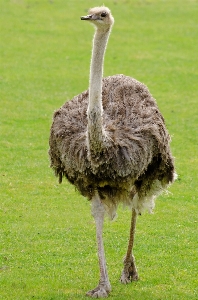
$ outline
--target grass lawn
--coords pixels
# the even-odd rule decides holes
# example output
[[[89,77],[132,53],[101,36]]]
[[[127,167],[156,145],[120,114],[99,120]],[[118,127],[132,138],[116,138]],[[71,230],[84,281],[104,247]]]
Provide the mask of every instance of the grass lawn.
[[[31,299],[60,300],[87,299],[84,293],[98,284],[98,266],[95,239],[95,225],[90,213],[90,204],[65,181],[60,186],[49,167],[48,152],[48,140],[53,111],[58,108],[65,102],[88,87],[89,68],[93,30],[91,26],[80,21],[80,16],[85,14],[89,7],[102,5],[104,1],[86,0],[50,0],[0,0],[1,25],[0,30],[0,94],[0,199],[0,299],[19,300]],[[104,238],[109,275],[113,290],[109,299],[144,300],[166,300],[197,299],[198,242],[197,238],[198,160],[198,27],[197,23],[198,7],[198,0],[118,0],[106,0],[105,5],[110,7],[115,18],[115,24],[109,42],[105,60],[105,76],[120,73],[131,76],[145,83],[157,101],[172,137],[172,151],[176,159],[176,166],[179,178],[171,188],[169,194],[160,196],[157,202],[154,215],[145,214],[138,218],[135,246],[135,255],[140,277],[139,281],[126,286],[120,285],[119,280],[122,268],[122,260],[126,251],[130,221],[130,211],[119,208],[118,217],[115,222],[105,221]]]

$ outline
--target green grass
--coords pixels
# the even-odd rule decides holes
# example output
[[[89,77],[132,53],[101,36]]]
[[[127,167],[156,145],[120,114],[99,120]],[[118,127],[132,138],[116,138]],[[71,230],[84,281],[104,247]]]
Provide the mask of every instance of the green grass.
[[[90,214],[90,204],[76,192],[74,188],[66,182],[59,186],[49,167],[48,154],[48,138],[53,111],[58,108],[66,101],[87,88],[88,82],[91,42],[93,31],[92,27],[80,21],[80,16],[85,14],[88,7],[104,4],[101,1],[25,0],[0,0],[1,28],[0,38],[1,48],[0,78],[1,82],[0,137],[0,216],[1,220],[0,235],[0,299],[13,300],[34,299],[51,300],[86,299],[85,292],[94,287],[98,281],[98,267],[95,240],[95,229],[94,222]],[[176,165],[179,178],[170,189],[170,194],[159,197],[154,215],[145,214],[138,219],[135,247],[135,255],[141,281],[127,286],[121,285],[118,281],[122,268],[122,261],[126,250],[130,219],[130,211],[119,208],[118,219],[112,223],[105,221],[104,237],[109,274],[113,290],[109,299],[166,300],[197,299],[197,220],[198,176],[197,136],[198,120],[198,59],[198,28],[197,24],[198,8],[198,0],[169,1],[155,0],[139,0],[123,1],[106,0],[105,5],[110,7],[116,20],[108,46],[105,62],[105,76],[120,73],[132,76],[146,84],[156,99],[163,114],[172,137],[172,151],[176,159]]]

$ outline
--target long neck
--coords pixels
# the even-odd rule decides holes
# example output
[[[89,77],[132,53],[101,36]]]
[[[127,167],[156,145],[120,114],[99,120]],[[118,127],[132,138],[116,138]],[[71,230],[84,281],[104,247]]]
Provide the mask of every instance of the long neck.
[[[110,27],[108,30],[104,31],[97,29],[93,41],[93,46],[91,63],[90,72],[90,79],[89,98],[89,102],[87,114],[88,114],[88,141],[90,150],[95,153],[100,152],[102,149],[105,133],[103,127],[103,120],[102,116],[103,112],[102,101],[102,88],[103,66],[104,56],[108,39],[110,32]]]

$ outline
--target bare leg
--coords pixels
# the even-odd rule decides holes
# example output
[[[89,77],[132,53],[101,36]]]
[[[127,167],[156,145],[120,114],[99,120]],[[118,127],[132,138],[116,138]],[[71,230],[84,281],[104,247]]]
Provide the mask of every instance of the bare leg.
[[[92,200],[92,214],[95,220],[96,228],[96,236],[97,240],[98,254],[100,273],[100,278],[98,286],[94,289],[88,292],[87,293],[86,295],[96,298],[108,297],[108,295],[111,290],[110,282],[109,282],[107,270],[106,265],[104,249],[102,234],[103,232],[103,227],[105,210],[97,192],[96,193]]]
[[[129,282],[134,281],[138,280],[138,275],[137,270],[135,264],[135,259],[132,253],[134,242],[135,232],[135,228],[136,224],[137,214],[133,208],[132,213],[131,226],[130,231],[130,235],[127,252],[126,256],[124,260],[124,267],[123,271],[121,275],[120,282],[124,284],[131,283]]]

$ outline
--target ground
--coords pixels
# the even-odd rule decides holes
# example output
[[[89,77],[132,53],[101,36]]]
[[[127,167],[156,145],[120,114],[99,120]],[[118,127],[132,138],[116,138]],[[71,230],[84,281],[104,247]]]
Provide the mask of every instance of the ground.
[[[1,274],[0,299],[12,300],[39,299],[45,300],[86,299],[85,293],[98,284],[98,267],[95,240],[95,227],[90,212],[90,204],[75,191],[65,180],[60,186],[49,167],[48,153],[48,139],[53,111],[61,106],[66,100],[88,88],[88,81],[91,44],[93,29],[80,21],[80,16],[86,14],[87,8],[99,4],[94,1],[70,1],[0,0],[1,24],[1,108],[0,112],[1,132],[0,159],[1,193],[0,216],[1,220],[0,237],[0,270]],[[140,280],[126,286],[119,283],[123,259],[126,251],[130,221],[130,211],[119,208],[116,222],[105,221],[104,238],[109,275],[112,287],[111,299],[142,300],[195,299],[198,292],[196,280],[197,216],[196,212],[198,193],[197,128],[198,124],[197,99],[198,90],[197,79],[198,30],[197,26],[198,4],[196,0],[172,1],[149,0],[145,1],[114,1],[106,0],[105,5],[110,7],[115,18],[115,23],[109,43],[105,60],[105,76],[121,73],[134,77],[148,86],[165,118],[167,126],[172,137],[172,151],[176,159],[176,166],[179,177],[168,193],[158,198],[154,216],[146,214],[138,218],[135,245],[135,256]]]

